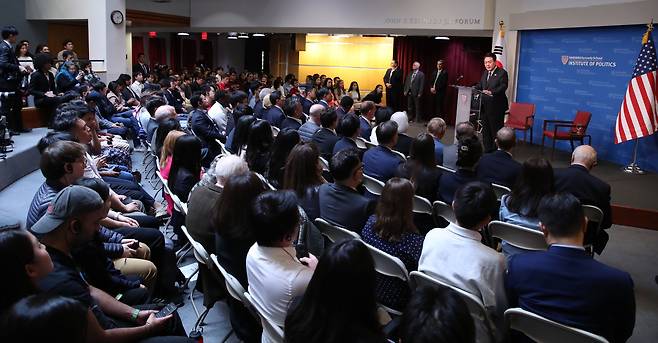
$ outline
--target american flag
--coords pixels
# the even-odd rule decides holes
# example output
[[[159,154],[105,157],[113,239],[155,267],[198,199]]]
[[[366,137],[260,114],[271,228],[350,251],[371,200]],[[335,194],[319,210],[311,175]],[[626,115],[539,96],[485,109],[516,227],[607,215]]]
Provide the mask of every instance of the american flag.
[[[619,143],[653,134],[658,130],[658,115],[657,111],[658,99],[657,71],[658,67],[656,52],[652,36],[652,26],[650,23],[649,28],[643,37],[642,48],[639,55],[630,81],[616,121],[615,134],[615,143]]]

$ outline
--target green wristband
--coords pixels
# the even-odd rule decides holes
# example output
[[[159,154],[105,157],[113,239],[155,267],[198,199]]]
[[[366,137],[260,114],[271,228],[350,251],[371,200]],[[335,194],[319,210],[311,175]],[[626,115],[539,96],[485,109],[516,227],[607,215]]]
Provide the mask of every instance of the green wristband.
[[[133,322],[137,322],[137,320],[140,310],[138,309],[133,309],[133,311],[131,315],[131,321]]]

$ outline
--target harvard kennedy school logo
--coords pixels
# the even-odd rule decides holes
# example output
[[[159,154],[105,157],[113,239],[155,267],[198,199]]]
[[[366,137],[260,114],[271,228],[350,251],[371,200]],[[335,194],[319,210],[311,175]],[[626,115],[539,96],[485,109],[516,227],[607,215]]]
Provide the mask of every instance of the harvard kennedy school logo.
[[[564,55],[562,56],[561,57],[561,61],[563,65],[566,65],[567,64],[569,60],[569,56],[565,55]]]

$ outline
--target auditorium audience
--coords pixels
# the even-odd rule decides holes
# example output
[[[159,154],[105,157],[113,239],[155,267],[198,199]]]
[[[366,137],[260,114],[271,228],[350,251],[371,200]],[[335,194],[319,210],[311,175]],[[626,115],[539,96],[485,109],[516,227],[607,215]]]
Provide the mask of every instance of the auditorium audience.
[[[309,118],[298,130],[300,134],[301,138],[304,142],[311,142],[313,135],[321,126],[321,115],[325,109],[321,104],[313,104],[309,109]]]
[[[404,163],[399,165],[396,171],[396,176],[408,179],[413,183],[415,190],[415,194],[424,198],[432,202],[437,200],[437,192],[439,188],[439,182],[442,174],[436,163],[434,139],[430,134],[425,133],[421,133],[412,142],[409,159]]]
[[[412,183],[406,179],[395,177],[387,181],[377,204],[375,214],[369,217],[361,233],[362,240],[378,249],[398,258],[402,261],[409,272],[417,270],[424,237],[420,234],[413,221],[413,199],[414,191]],[[409,298],[410,290],[407,283],[397,278],[378,274],[376,292],[378,302],[388,307],[401,311],[404,307]]]
[[[265,176],[270,184],[279,189],[283,184],[284,170],[288,157],[291,151],[300,141],[300,137],[298,132],[291,128],[287,128],[281,130],[274,140]]]
[[[331,174],[334,179],[334,183],[327,183],[320,186],[319,195],[320,217],[334,224],[358,233],[364,226],[369,216],[374,213],[376,202],[366,197],[356,189],[361,185],[363,178],[363,165],[359,158],[358,152],[351,150],[342,150],[332,157],[330,164],[330,170]]]
[[[434,141],[434,145],[435,159],[437,165],[443,165],[444,146],[441,140],[444,136],[446,131],[446,125],[445,121],[441,118],[435,117],[430,120],[427,125],[427,131],[432,137]]]
[[[37,54],[34,58],[34,62],[35,72],[30,75],[29,94],[34,96],[35,106],[45,113],[47,121],[50,122],[55,114],[55,110],[58,105],[67,101],[72,100],[75,96],[70,94],[66,95],[57,91],[55,87],[55,77],[50,71],[51,67],[52,57],[48,54]]]
[[[516,144],[516,139],[514,129],[506,127],[502,127],[496,134],[495,142],[497,150],[483,155],[478,163],[476,170],[478,179],[490,183],[494,183],[505,186],[509,188],[514,185],[521,171],[521,164],[513,159],[512,150]]]
[[[549,246],[547,251],[515,255],[510,259],[505,277],[505,284],[510,307],[519,307],[554,321],[599,335],[611,342],[626,342],[632,334],[635,323],[635,305],[633,280],[629,274],[606,265],[588,256],[583,246],[587,223],[580,201],[573,195],[566,193],[558,193],[543,197],[537,209],[541,229]]]
[[[270,157],[270,151],[274,141],[271,126],[266,120],[257,120],[250,125],[245,155],[245,159],[248,164],[251,171],[261,174],[265,174]]]
[[[458,143],[457,160],[456,164],[458,168],[454,173],[449,172],[443,173],[440,179],[437,195],[437,199],[442,201],[448,204],[452,203],[456,190],[460,187],[472,181],[476,181],[477,177],[475,171],[478,162],[483,152],[483,148],[481,143],[476,135],[463,137]]]
[[[539,231],[539,220],[537,211],[541,198],[554,192],[554,180],[553,169],[549,161],[543,158],[532,157],[525,161],[522,166],[519,176],[510,193],[502,196],[500,201],[499,220],[531,229]],[[502,241],[502,250],[504,255],[508,259],[515,254],[522,253],[527,251],[510,244],[506,241]]]
[[[380,124],[376,128],[376,134],[379,145],[366,151],[363,156],[363,172],[367,175],[384,182],[394,176],[399,165],[404,162],[402,158],[396,154],[391,150],[396,146],[398,139],[398,124],[391,120]]]
[[[330,161],[334,147],[339,138],[336,133],[336,129],[338,121],[338,117],[334,109],[327,109],[320,114],[321,127],[313,134],[312,139],[319,149],[322,157]]]
[[[504,336],[504,326],[503,313],[507,306],[503,281],[505,270],[505,258],[491,248],[481,243],[482,238],[480,231],[491,221],[491,215],[496,205],[496,196],[489,185],[478,181],[465,184],[456,191],[452,205],[457,223],[450,223],[445,229],[435,228],[426,235],[419,263],[418,270],[446,283],[470,293],[482,301],[488,317],[481,321],[476,321],[476,327],[478,342],[493,342],[501,340]]]
[[[360,124],[359,120],[355,114],[351,113],[346,113],[339,121],[336,131],[340,135],[340,139],[335,143],[333,150],[333,155],[340,151],[347,149],[359,149],[356,143],[356,139],[360,136]]]
[[[468,307],[459,294],[452,290],[444,287],[422,287],[415,289],[401,319],[400,337],[401,343],[450,343],[454,342],[469,343],[475,343],[475,326]]]
[[[454,144],[450,145],[444,146],[443,153],[443,166],[453,170],[457,170],[458,146],[458,142],[464,138],[472,136],[475,134],[475,129],[473,125],[469,122],[461,122],[456,125],[455,130],[455,135],[456,139]]]
[[[374,262],[366,246],[357,240],[346,240],[333,245],[322,256],[303,296],[292,304],[285,321],[285,341],[290,343],[313,342],[386,342],[378,318],[375,294],[375,275]]]
[[[322,167],[319,162],[319,152],[314,143],[303,143],[295,146],[289,154],[285,167],[282,188],[294,191],[297,196],[299,206],[303,209],[309,219],[313,221],[320,216],[319,199],[319,186],[326,182],[322,176]]]
[[[259,195],[251,207],[251,215],[256,243],[248,251],[246,261],[248,288],[249,293],[260,310],[276,325],[283,327],[290,302],[296,297],[303,295],[312,276],[318,261],[311,253],[308,257],[297,258],[297,253],[293,245],[298,234],[300,219],[296,197],[292,191],[271,191]],[[272,341],[264,330],[264,341]]]
[[[604,230],[609,228],[612,224],[611,217],[611,208],[610,204],[611,196],[611,190],[610,185],[595,176],[591,174],[591,170],[598,164],[596,150],[592,147],[588,145],[581,145],[576,148],[572,154],[570,167],[555,170],[555,190],[561,192],[569,192],[578,198],[582,204],[593,205],[599,208],[603,213],[603,218],[600,232],[595,230],[596,224],[591,221],[588,225],[588,230],[585,240],[585,244],[593,244],[594,253],[601,254],[607,243],[609,236]]]

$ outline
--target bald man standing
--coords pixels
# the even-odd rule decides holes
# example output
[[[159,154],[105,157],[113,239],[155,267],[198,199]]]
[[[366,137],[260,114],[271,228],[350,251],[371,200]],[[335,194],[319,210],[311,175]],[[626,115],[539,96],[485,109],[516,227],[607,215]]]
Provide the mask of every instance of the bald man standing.
[[[595,206],[602,210],[604,215],[601,225],[601,229],[607,229],[612,225],[611,220],[611,209],[610,205],[611,193],[611,186],[590,173],[590,172],[597,164],[597,153],[595,149],[588,145],[581,145],[576,148],[572,155],[570,167],[555,170],[555,190],[559,192],[569,192],[579,199],[581,203]],[[585,243],[593,243],[595,252],[601,254],[608,240],[608,234],[602,230],[595,236],[591,224],[587,231]]]
[[[521,164],[513,159],[512,151],[515,146],[516,142],[515,134],[513,129],[507,127],[503,127],[496,133],[495,143],[497,147],[495,151],[488,153],[481,157],[476,170],[478,179],[486,182],[499,184],[510,188],[513,186],[521,171]]]

